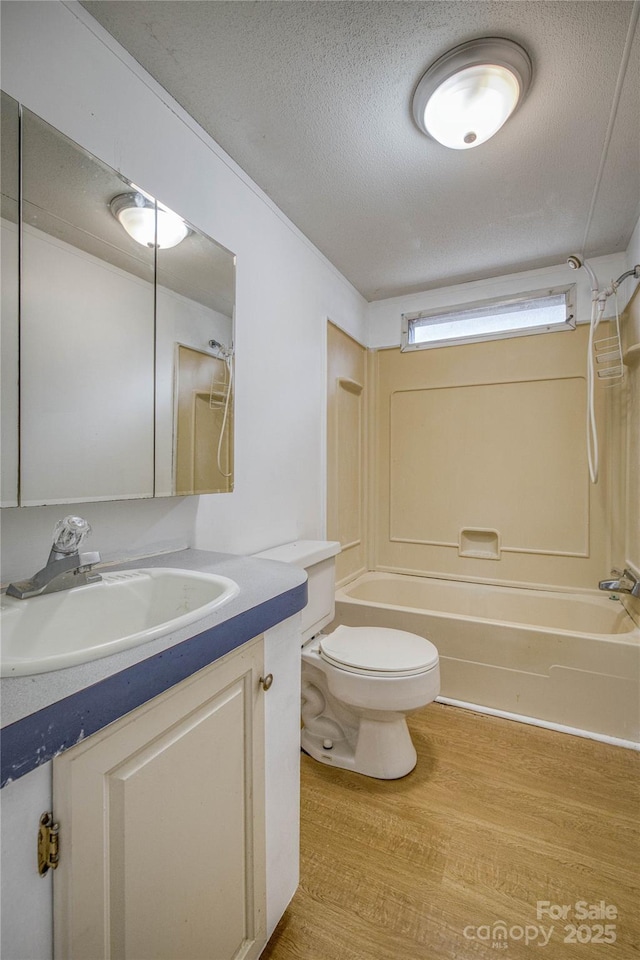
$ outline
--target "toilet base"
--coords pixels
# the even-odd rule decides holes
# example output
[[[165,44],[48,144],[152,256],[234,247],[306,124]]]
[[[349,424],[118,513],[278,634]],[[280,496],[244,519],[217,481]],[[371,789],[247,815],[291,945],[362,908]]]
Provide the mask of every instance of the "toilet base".
[[[314,759],[327,765],[349,770],[378,779],[398,779],[410,773],[416,765],[417,757],[405,719],[374,720],[361,716],[358,728],[355,744],[347,738],[334,740],[331,748],[325,748],[323,737],[310,733],[307,728],[302,728],[301,741],[302,749]]]

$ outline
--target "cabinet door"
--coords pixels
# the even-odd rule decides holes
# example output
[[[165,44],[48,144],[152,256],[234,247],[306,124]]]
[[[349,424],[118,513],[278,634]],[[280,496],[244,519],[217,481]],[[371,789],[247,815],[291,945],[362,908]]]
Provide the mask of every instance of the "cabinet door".
[[[263,663],[263,641],[260,637],[54,759],[54,812],[60,827],[61,861],[54,878],[54,956],[60,960],[237,960],[258,957],[265,942],[264,783],[264,695],[259,684]]]

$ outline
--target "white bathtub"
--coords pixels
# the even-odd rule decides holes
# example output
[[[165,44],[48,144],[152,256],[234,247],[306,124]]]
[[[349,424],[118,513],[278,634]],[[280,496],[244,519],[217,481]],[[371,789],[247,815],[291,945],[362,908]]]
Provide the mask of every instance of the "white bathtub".
[[[615,739],[640,742],[640,631],[622,605],[603,594],[552,592],[371,572],[336,591],[336,624],[384,626],[407,630],[429,638],[438,648],[441,657],[442,697]]]

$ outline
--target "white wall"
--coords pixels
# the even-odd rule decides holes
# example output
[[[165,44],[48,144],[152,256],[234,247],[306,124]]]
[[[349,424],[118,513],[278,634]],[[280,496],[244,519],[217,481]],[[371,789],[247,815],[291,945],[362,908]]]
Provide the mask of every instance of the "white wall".
[[[94,527],[91,547],[114,557],[188,543],[201,547],[242,553],[254,551],[296,537],[318,537],[324,534],[325,455],[324,450],[326,317],[364,341],[365,301],[206,134],[79,5],[51,0],[2,4],[2,87],[12,96],[237,254],[235,491],[231,494],[196,498],[82,505],[81,512]],[[51,530],[61,508],[3,509],[3,580],[29,575],[46,556]]]
[[[626,252],[627,264],[626,269],[633,269],[636,265],[640,264],[640,217],[635,228]],[[629,300],[635,286],[635,282],[631,279],[625,282],[626,294],[626,300]]]
[[[397,346],[400,342],[401,314],[448,307],[484,299],[512,295],[576,283],[577,319],[578,323],[589,322],[591,311],[591,292],[589,278],[584,269],[578,271],[572,270],[566,263],[550,268],[544,268],[450,286],[374,302],[368,305],[367,346],[374,348]],[[628,268],[625,254],[621,253],[589,260],[602,288]],[[613,299],[609,298],[604,316],[613,316]],[[620,309],[624,307],[631,291],[623,290],[627,297],[621,298]]]

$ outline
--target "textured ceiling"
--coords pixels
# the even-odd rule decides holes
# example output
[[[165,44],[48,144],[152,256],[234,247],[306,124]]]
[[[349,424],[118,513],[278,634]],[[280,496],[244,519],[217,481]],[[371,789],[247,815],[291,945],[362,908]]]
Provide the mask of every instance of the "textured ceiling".
[[[593,256],[625,250],[640,211],[640,36],[637,3],[581,0],[512,2],[365,0],[226,2],[222,0],[86,0],[83,5],[231,156],[369,300],[562,262],[570,252]],[[426,66],[454,45],[479,36],[506,36],[524,45],[533,60],[535,78],[525,103],[493,140],[473,150],[452,152],[418,132],[411,118],[411,95]]]

